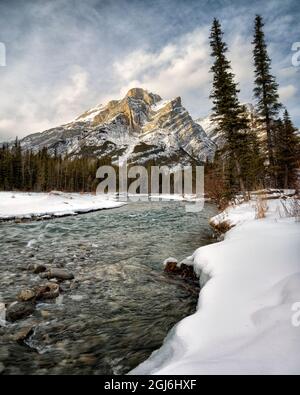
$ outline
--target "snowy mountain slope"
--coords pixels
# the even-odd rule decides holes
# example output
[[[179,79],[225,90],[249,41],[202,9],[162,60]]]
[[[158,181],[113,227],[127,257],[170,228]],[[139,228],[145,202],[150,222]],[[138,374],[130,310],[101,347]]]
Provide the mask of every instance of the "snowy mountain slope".
[[[159,96],[138,88],[130,90],[123,99],[110,101],[107,105],[100,105],[85,112],[70,123],[39,133],[27,136],[20,142],[24,148],[36,151],[46,146],[52,154],[56,153],[71,156],[85,156],[112,157],[116,162],[119,158],[134,163],[144,163],[152,159],[165,162],[167,164],[175,164],[179,162],[183,164],[190,163],[191,157],[196,161],[202,161],[211,160],[215,154],[216,145],[206,134],[202,127],[193,120],[188,112],[182,105],[180,97],[164,102]]]
[[[217,129],[217,123],[213,120],[212,116],[209,115],[209,116],[195,120],[195,122],[199,124],[205,132],[208,137],[209,138],[220,148],[223,144],[223,139],[222,135]]]

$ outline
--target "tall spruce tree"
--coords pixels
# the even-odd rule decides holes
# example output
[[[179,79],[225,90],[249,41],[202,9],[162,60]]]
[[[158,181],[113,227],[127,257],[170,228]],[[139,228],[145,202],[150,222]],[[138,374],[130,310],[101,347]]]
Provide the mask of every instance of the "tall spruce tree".
[[[12,175],[14,188],[19,189],[22,187],[22,156],[20,143],[18,139],[19,138],[16,138],[13,150],[13,154],[12,169],[13,173]]]
[[[239,92],[237,83],[235,83],[230,61],[227,59],[226,55],[228,48],[226,44],[223,40],[223,32],[219,21],[214,19],[211,31],[210,40],[212,51],[211,55],[214,59],[214,63],[211,69],[213,76],[213,85],[210,97],[213,101],[213,117],[217,122],[219,132],[223,135],[225,142],[223,157],[227,162],[226,169],[227,174],[226,176],[230,189],[233,189],[236,177],[239,181],[239,188],[244,194],[245,190],[245,180],[242,171],[242,151],[244,152],[249,139],[247,133],[248,125],[247,119],[245,116],[245,109],[240,103],[238,97]]]
[[[283,120],[278,120],[277,124],[275,140],[276,144],[275,155],[275,159],[277,167],[278,179],[279,187],[282,187],[286,189],[294,186],[297,176],[298,163],[300,159],[300,142],[299,138],[297,134],[297,130],[294,126],[292,122],[289,114],[287,110],[285,109],[283,117]]]
[[[279,100],[278,85],[275,78],[271,73],[271,60],[268,54],[267,46],[263,29],[264,25],[262,17],[258,14],[255,19],[255,27],[253,44],[254,46],[253,54],[255,70],[255,80],[254,95],[257,101],[257,110],[260,117],[265,126],[265,129],[267,137],[267,146],[266,148],[271,175],[275,187],[276,185],[275,155],[274,151],[276,122],[277,115],[281,107]]]

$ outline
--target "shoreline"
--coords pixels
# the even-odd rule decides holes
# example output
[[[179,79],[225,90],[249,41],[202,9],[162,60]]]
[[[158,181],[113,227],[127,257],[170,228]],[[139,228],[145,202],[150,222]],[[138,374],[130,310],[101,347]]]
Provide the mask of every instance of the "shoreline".
[[[47,192],[28,192],[0,191],[0,223],[24,223],[36,221],[41,221],[81,215],[99,211],[121,207],[131,202],[137,202],[141,199],[147,198],[149,203],[159,201],[163,202],[172,201],[176,201],[188,203],[193,203],[203,200],[191,195],[182,196],[173,194],[167,195],[163,194],[157,195],[139,195],[128,194],[129,201],[117,200],[124,195],[117,194],[111,195],[99,195],[90,193],[68,192],[57,191]],[[207,198],[204,203],[210,202]]]
[[[0,223],[14,222],[17,223],[24,223],[34,221],[40,221],[79,215],[110,209],[122,207],[125,203],[117,201],[110,197],[99,196],[87,193],[83,194],[79,193],[66,193],[57,191],[47,193],[43,192],[0,192]]]
[[[243,203],[227,210],[211,219],[211,224],[218,228],[225,224],[229,226],[223,241],[199,248],[188,259],[199,277],[199,282],[205,285],[200,291],[196,313],[179,322],[169,333],[162,347],[153,353],[150,358],[131,371],[131,375],[149,374],[160,375],[190,374],[194,375],[213,374],[298,374],[300,367],[299,344],[299,328],[292,325],[294,303],[300,300],[300,223],[294,218],[286,218],[280,212],[281,200],[267,200],[268,210],[264,219],[255,219],[256,202]]]
[[[110,207],[105,207],[97,209],[93,209],[85,211],[62,214],[47,214],[39,216],[23,217],[0,218],[0,223],[14,223],[18,224],[21,223],[38,222],[57,219],[61,218],[74,217],[81,215],[97,212],[107,210],[118,208],[119,208],[125,205],[123,204],[118,205],[120,206]]]

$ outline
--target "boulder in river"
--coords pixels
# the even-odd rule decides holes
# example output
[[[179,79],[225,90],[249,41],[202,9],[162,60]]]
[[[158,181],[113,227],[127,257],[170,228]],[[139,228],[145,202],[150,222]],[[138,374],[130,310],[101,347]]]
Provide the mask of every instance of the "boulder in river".
[[[177,259],[175,258],[170,257],[166,259],[163,264],[164,268],[164,271],[167,273],[172,273],[177,274],[180,272],[180,268],[179,268]]]
[[[29,337],[33,334],[34,330],[34,326],[32,325],[28,326],[27,326],[18,331],[13,337],[16,342],[21,343],[23,342]]]
[[[33,273],[34,272],[36,274],[38,274],[46,271],[47,269],[47,267],[45,265],[41,264],[38,264],[34,265]]]
[[[35,308],[35,304],[29,301],[30,302],[15,302],[8,307],[6,313],[6,319],[11,322],[15,322],[16,321],[25,318],[29,316],[34,312]]]
[[[47,271],[47,267],[43,264],[40,264],[36,263],[34,264],[30,264],[27,266],[27,270],[30,271],[31,271],[36,274],[39,274],[43,272]]]
[[[194,267],[189,265],[183,264],[181,264],[180,267],[180,276],[185,279],[197,280],[198,278],[194,270]]]
[[[51,269],[48,271],[40,274],[41,279],[42,278],[53,279],[57,279],[61,281],[70,280],[74,279],[74,277],[73,273],[72,273],[67,270],[58,268],[53,268],[55,269]]]
[[[37,288],[36,293],[36,298],[37,300],[54,299],[58,297],[59,295],[59,285],[55,283],[48,283],[44,285]]]
[[[163,266],[164,264],[164,271],[169,274],[173,274],[180,275],[182,278],[187,279],[193,279],[193,280],[197,279],[197,277],[194,271],[194,269],[193,265],[189,265],[181,262],[179,265],[178,261],[174,258],[169,258],[164,261]]]
[[[20,292],[17,297],[18,300],[22,302],[26,302],[35,299],[36,295],[36,292],[34,290],[30,289],[26,289],[21,291]]]

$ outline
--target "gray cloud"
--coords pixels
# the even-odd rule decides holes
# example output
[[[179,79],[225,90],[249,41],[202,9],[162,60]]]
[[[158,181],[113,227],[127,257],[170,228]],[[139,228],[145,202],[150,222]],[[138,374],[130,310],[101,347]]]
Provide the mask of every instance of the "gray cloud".
[[[0,141],[35,132],[69,121],[88,108],[112,98],[118,98],[130,87],[139,85],[166,97],[182,96],[184,104],[195,117],[206,115],[210,109],[209,93],[211,76],[209,72],[210,62],[208,39],[209,26],[214,15],[221,19],[230,49],[229,55],[240,85],[242,101],[251,101],[253,74],[251,48],[253,18],[256,13],[262,13],[266,20],[266,30],[275,73],[281,86],[281,98],[291,111],[296,123],[300,127],[299,97],[299,69],[292,66],[292,43],[300,40],[299,32],[300,8],[297,0],[277,1],[253,1],[251,5],[244,1],[219,1],[214,3],[204,0],[116,0],[112,1],[88,0],[84,2],[72,0],[36,1],[1,1],[0,5],[0,41],[5,43],[7,51],[7,67],[0,67]]]

